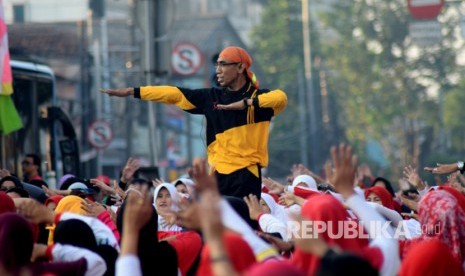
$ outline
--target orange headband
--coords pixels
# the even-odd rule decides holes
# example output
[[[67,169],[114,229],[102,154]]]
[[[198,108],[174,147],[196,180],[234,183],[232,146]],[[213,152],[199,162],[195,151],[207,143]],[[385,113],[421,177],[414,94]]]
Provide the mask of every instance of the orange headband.
[[[220,53],[219,57],[223,58],[228,60],[228,61],[241,63],[244,65],[246,72],[247,76],[252,83],[253,86],[258,89],[259,85],[259,83],[254,73],[249,69],[252,63],[252,59],[251,57],[247,52],[247,51],[242,48],[234,46],[229,46],[231,47],[227,47]]]

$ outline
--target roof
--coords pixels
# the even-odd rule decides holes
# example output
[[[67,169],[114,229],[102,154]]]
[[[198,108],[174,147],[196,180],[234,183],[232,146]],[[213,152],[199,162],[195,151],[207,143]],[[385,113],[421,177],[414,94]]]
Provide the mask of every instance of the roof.
[[[24,24],[13,24],[8,26],[8,34],[10,51],[12,56],[19,55],[26,55],[30,57],[36,57],[45,58],[49,57],[70,59],[68,58],[75,58],[79,56],[79,48],[78,27],[76,23],[62,23],[58,24],[44,23],[28,23]]]

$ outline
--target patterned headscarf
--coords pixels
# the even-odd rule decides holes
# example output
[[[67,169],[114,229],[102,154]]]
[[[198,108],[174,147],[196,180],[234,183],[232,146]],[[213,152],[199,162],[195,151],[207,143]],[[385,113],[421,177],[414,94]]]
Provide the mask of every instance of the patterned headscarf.
[[[257,89],[259,88],[259,82],[256,77],[254,73],[250,70],[250,66],[252,65],[252,60],[251,56],[247,53],[247,51],[242,48],[235,46],[229,46],[231,47],[226,47],[219,55],[220,58],[222,58],[226,59],[231,62],[233,62],[242,63],[245,68],[247,76],[251,82],[253,86]]]
[[[452,188],[446,187],[442,187],[438,190],[429,192],[421,201],[419,207],[419,220],[422,227],[422,231],[424,232],[420,238],[422,240],[437,238],[449,247],[449,249],[455,258],[461,263],[463,263],[465,259],[465,213],[464,204],[465,200],[461,194]]]
[[[436,190],[432,190],[426,194],[420,202],[418,213],[422,231],[422,235],[416,239],[403,241],[401,244],[401,254],[403,258],[418,244],[428,240],[435,239],[440,240],[443,244],[447,245],[450,252],[459,263],[463,263],[465,259],[465,198],[456,189],[449,187],[441,186]]]

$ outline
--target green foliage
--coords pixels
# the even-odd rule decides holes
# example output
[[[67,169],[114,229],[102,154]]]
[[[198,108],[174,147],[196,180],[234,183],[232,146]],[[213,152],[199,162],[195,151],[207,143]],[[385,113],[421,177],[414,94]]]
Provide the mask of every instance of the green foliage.
[[[297,75],[302,66],[303,55],[302,46],[302,27],[300,19],[301,1],[269,0],[263,13],[260,24],[253,32],[252,36],[254,47],[254,57],[261,66],[266,78],[261,80],[261,86],[270,89],[279,88],[286,92],[288,99],[288,105],[284,112],[275,120],[269,143],[270,160],[269,171],[273,176],[282,176],[288,173],[292,164],[300,162],[299,157],[300,148],[298,147],[300,136],[305,134],[300,128],[297,120],[299,112],[306,112],[298,109],[298,80]]]
[[[408,13],[405,0],[363,0],[343,1],[335,1],[331,8],[318,13],[319,18],[315,19],[326,33],[311,30],[313,56],[320,56],[325,69],[332,117],[333,136],[322,132],[323,143],[320,150],[321,154],[319,161],[324,160],[330,141],[346,140],[358,149],[357,153],[365,160],[364,151],[368,136],[379,142],[393,167],[384,169],[399,177],[401,169],[408,163],[422,165],[437,148],[436,141],[441,124],[437,96],[449,91],[444,105],[446,126],[451,128],[452,142],[455,146],[465,136],[462,125],[464,121],[460,115],[460,103],[464,102],[465,93],[453,92],[461,75],[456,60],[458,51],[463,49],[463,43],[459,43],[457,37],[458,16],[453,13],[444,13],[438,18],[443,27],[443,41],[438,45],[419,47],[413,43],[409,35],[408,27],[412,19]],[[299,161],[299,138],[306,133],[297,125],[298,112],[309,112],[298,108],[297,87],[297,72],[303,68],[301,12],[301,1],[267,0],[261,23],[253,32],[255,56],[266,74],[263,87],[278,87],[286,91],[289,98],[288,108],[277,120],[270,139],[270,171],[286,172],[291,164]],[[341,127],[345,129],[343,134],[336,132]]]
[[[436,87],[446,88],[454,85],[448,76],[458,70],[455,63],[456,51],[451,45],[456,38],[453,34],[455,19],[445,16],[441,18],[444,28],[444,37],[441,45],[421,48],[413,44],[408,34],[408,25],[411,20],[403,0],[386,1],[382,0],[359,0],[355,1],[338,1],[330,12],[320,15],[325,25],[337,33],[338,38],[330,43],[321,45],[328,67],[334,72],[328,82],[340,100],[347,137],[351,143],[361,145],[365,143],[368,136],[380,141],[393,164],[420,163],[418,150],[422,135],[422,130],[429,127],[438,128],[438,120],[434,120],[438,113],[437,102],[431,101],[427,91]],[[401,167],[391,168],[398,173]]]
[[[452,150],[458,154],[462,155],[465,154],[465,118],[464,114],[465,94],[465,80],[460,83],[458,87],[447,92],[444,105],[445,105],[444,116],[445,126],[449,129],[450,133],[450,142]],[[463,160],[463,157],[459,158]]]

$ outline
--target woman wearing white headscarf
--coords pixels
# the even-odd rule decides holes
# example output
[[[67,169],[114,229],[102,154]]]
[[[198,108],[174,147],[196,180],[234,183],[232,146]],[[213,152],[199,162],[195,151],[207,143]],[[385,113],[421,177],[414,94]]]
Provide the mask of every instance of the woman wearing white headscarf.
[[[283,240],[287,241],[287,233],[286,224],[288,220],[284,210],[283,206],[278,205],[270,195],[265,193],[261,193],[260,205],[261,205],[263,212],[258,218],[257,220],[263,232],[270,233],[279,233]]]
[[[266,193],[262,193],[261,196],[260,202],[263,209],[264,203],[269,209],[271,214],[281,222],[285,224],[288,220],[288,217],[284,210],[284,206],[280,205],[276,202],[272,196]]]
[[[317,184],[314,178],[308,175],[303,174],[295,177],[291,185],[287,187],[287,191],[291,193],[295,194],[298,192],[295,190],[302,190],[305,192],[318,192],[317,185]],[[287,215],[295,214],[298,215],[301,213],[301,206],[297,204],[294,204],[284,209]]]
[[[158,214],[158,231],[181,231],[182,227],[174,223],[174,217],[169,213],[173,211],[176,212],[180,209],[178,204],[181,202],[182,197],[177,191],[174,185],[167,183],[163,183],[156,187],[154,194],[154,206]]]
[[[294,191],[294,188],[298,186],[301,187],[307,188],[313,191],[318,191],[317,186],[317,184],[314,178],[308,175],[297,175],[299,176],[295,177],[293,181],[291,186],[289,186],[289,191],[292,192]]]
[[[190,179],[186,178],[180,178],[173,182],[172,183],[176,188],[178,192],[179,193],[183,196],[187,198],[193,197],[195,192],[195,186],[194,182]]]

